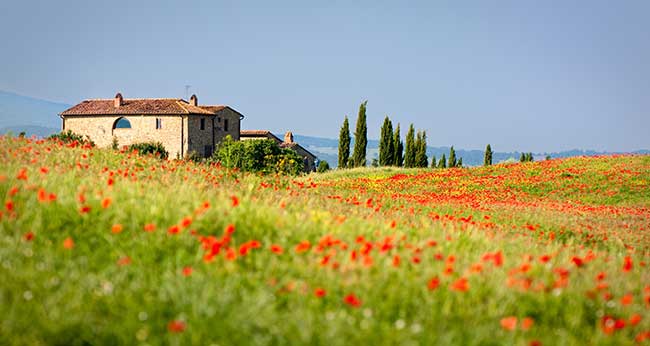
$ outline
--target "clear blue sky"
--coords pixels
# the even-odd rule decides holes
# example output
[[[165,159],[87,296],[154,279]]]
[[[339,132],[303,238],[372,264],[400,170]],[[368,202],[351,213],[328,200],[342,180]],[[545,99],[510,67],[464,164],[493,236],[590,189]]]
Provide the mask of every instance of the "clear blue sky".
[[[369,137],[376,139],[385,114],[406,127],[410,122],[427,131],[430,145],[481,149],[490,142],[494,150],[552,151],[576,148],[616,151],[650,148],[650,1],[385,1],[354,2],[350,1],[203,1],[4,1],[0,2],[0,90],[73,104],[88,98],[111,98],[118,90],[128,97],[185,97],[184,85],[189,84],[201,103],[227,103],[247,116],[242,125],[245,129],[268,129],[282,133],[288,129],[300,134],[336,138],[344,115],[349,115],[353,126],[360,101],[368,100]]]

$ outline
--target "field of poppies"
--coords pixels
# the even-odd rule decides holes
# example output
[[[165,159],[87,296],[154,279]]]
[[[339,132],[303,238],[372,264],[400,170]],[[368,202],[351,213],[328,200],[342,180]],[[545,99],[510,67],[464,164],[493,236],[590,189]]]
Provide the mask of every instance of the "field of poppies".
[[[587,345],[650,345],[650,156],[610,156],[439,170],[385,168],[344,170],[295,178],[245,174],[203,164],[159,159],[69,143],[33,140],[0,136],[0,299],[0,345],[275,345],[298,344],[331,345]]]

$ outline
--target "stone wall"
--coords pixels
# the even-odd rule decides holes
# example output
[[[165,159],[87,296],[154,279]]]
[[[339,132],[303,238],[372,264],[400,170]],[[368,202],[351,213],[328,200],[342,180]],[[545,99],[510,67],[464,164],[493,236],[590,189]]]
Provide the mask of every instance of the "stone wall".
[[[215,129],[217,120],[215,116],[201,116],[197,115],[188,117],[188,130],[189,128],[188,144],[189,152],[195,152],[203,157],[209,157],[214,149],[216,142],[216,136]],[[202,118],[204,122],[204,129],[201,131],[201,122]]]
[[[229,108],[224,108],[224,109],[216,113],[216,119],[215,124],[216,128],[215,135],[215,143],[221,141],[226,135],[230,135],[235,141],[240,139],[240,122],[239,114],[235,112]],[[224,130],[225,126],[227,120],[228,126],[227,132]]]
[[[121,129],[123,128],[113,129],[114,123],[121,117],[117,116],[94,116],[69,116],[65,117],[63,126],[65,131],[69,130],[75,133],[88,136],[98,147],[110,147],[113,141],[113,137],[117,138],[119,147],[135,143],[155,141],[162,143],[169,154],[170,158],[180,157],[182,153],[187,153],[187,115],[182,121],[180,116],[176,115],[142,116],[144,115],[124,116],[131,123],[131,128]],[[156,130],[156,118],[161,119],[161,128]],[[182,149],[181,141],[185,142]]]

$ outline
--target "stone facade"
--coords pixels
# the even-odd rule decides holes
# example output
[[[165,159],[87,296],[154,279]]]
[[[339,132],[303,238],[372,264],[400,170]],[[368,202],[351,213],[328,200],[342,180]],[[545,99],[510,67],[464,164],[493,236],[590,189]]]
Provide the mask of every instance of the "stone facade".
[[[110,147],[115,137],[120,147],[136,143],[149,142],[161,142],[169,154],[169,158],[182,158],[194,152],[200,156],[207,157],[211,155],[216,145],[227,135],[231,135],[235,140],[239,140],[241,114],[227,106],[199,106],[197,98],[194,94],[189,102],[179,99],[142,99],[126,100],[118,93],[113,100],[93,100],[85,101],[61,113],[63,130],[87,136],[100,147]]]

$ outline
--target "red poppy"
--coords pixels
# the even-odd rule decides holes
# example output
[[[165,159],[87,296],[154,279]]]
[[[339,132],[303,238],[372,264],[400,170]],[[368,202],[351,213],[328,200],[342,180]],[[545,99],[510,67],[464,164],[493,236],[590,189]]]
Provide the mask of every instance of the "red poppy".
[[[30,232],[25,233],[23,237],[26,241],[32,241],[34,238],[34,233],[30,231]]]
[[[127,256],[125,256],[121,258],[117,262],[119,266],[125,266],[130,264],[131,262],[131,258]]]
[[[149,223],[144,225],[144,231],[147,232],[152,232],[156,230],[156,225],[152,223]]]
[[[526,317],[522,319],[521,324],[521,329],[527,331],[525,330],[529,330],[534,324],[534,319],[530,317]]]
[[[15,207],[14,202],[10,200],[5,203],[5,209],[9,212],[13,211]]]
[[[183,276],[187,277],[191,275],[193,271],[193,268],[188,266],[186,267],[184,267],[182,271]]]
[[[168,331],[172,333],[181,333],[186,329],[186,325],[185,322],[178,320],[174,320],[168,323]]]
[[[353,294],[348,294],[348,295],[344,297],[344,303],[345,303],[350,306],[357,308],[361,306],[362,304],[361,300]]]
[[[236,196],[232,195],[231,198],[232,207],[237,207],[239,204],[239,200]]]
[[[513,316],[509,316],[511,317],[506,317],[501,319],[500,322],[501,327],[505,330],[512,331],[516,329],[517,323],[517,317]]]
[[[279,255],[283,253],[283,249],[280,245],[274,244],[273,243],[270,247],[271,252],[272,252]]]
[[[114,224],[111,229],[112,233],[117,234],[121,233],[123,229],[123,226],[120,224]]]
[[[637,313],[632,315],[629,320],[630,325],[635,326],[640,323],[641,319],[642,321],[642,317],[641,315]]]
[[[187,216],[181,220],[181,222],[180,226],[183,228],[185,228],[191,225],[192,221],[193,221],[192,218],[193,217]]]
[[[633,266],[633,262],[630,256],[626,256],[624,260],[623,271],[624,272],[628,272],[632,270]]]
[[[233,224],[229,224],[225,227],[224,232],[227,235],[232,235],[235,231],[235,226]]]
[[[111,205],[112,201],[113,200],[109,197],[107,197],[103,199],[101,203],[102,208],[106,209],[107,208]]]
[[[74,248],[75,244],[72,238],[70,236],[63,241],[63,246],[64,248],[69,250],[73,248]]]
[[[326,295],[326,291],[322,288],[316,288],[314,291],[314,295],[319,298],[321,298],[325,296]]]
[[[168,233],[171,234],[178,234],[180,231],[180,227],[177,225],[173,225],[168,228]]]
[[[19,180],[27,180],[28,178],[27,173],[27,169],[25,168],[21,168],[18,173],[16,178]]]
[[[295,250],[296,253],[300,253],[305,252],[309,250],[311,246],[310,242],[307,240],[302,241],[296,245]]]
[[[427,288],[430,290],[434,290],[439,287],[440,283],[440,279],[437,277],[433,277],[435,278],[430,279],[427,285]]]
[[[467,278],[462,277],[457,280],[451,285],[451,289],[457,291],[461,292],[465,292],[469,290],[469,284]]]

